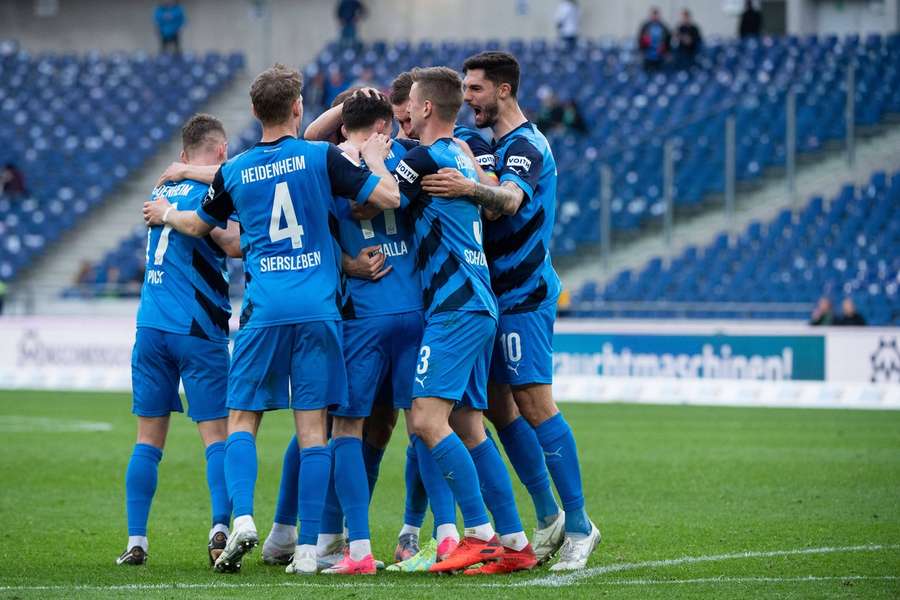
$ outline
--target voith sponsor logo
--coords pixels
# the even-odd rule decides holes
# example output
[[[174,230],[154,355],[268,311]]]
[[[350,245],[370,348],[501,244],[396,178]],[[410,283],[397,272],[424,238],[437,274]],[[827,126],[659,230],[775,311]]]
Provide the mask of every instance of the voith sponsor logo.
[[[531,160],[524,156],[515,155],[507,158],[506,163],[507,167],[516,167],[521,168],[526,171],[529,171],[531,167]]]
[[[404,161],[401,160],[396,168],[396,173],[405,180],[409,183],[413,183],[419,178],[419,174],[414,170]]]

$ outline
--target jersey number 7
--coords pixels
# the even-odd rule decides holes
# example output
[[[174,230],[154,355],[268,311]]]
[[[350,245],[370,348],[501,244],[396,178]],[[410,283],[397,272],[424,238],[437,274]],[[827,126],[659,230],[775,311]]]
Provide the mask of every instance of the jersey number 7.
[[[305,230],[298,222],[287,182],[276,183],[270,222],[269,233],[271,241],[275,242],[285,239],[290,239],[293,249],[303,248],[302,239]],[[282,228],[280,223],[283,215],[286,226]]]

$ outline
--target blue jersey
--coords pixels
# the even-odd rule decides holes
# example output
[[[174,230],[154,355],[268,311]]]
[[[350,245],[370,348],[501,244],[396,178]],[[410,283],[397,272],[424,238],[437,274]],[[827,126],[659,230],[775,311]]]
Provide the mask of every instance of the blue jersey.
[[[491,173],[495,172],[495,156],[490,144],[484,139],[478,131],[472,128],[460,125],[454,127],[453,136],[467,143],[475,158],[476,163],[481,167],[483,171]]]
[[[555,220],[556,205],[557,167],[548,142],[533,123],[526,122],[495,142],[495,154],[499,182],[512,181],[524,191],[524,197],[518,213],[485,223],[485,248],[490,266],[492,287],[502,313],[526,312],[557,301],[561,288],[561,282],[552,265],[549,249]]]
[[[246,287],[241,317],[241,327],[255,328],[312,321],[340,320],[339,303],[339,256],[330,226],[330,216],[335,196],[349,197],[364,203],[379,182],[377,176],[353,163],[335,146],[326,142],[310,142],[285,136],[272,142],[262,142],[225,163],[218,171],[198,214],[207,223],[221,225],[235,211],[240,223]]]
[[[408,210],[414,222],[416,250],[416,264],[421,273],[424,307],[426,320],[435,313],[454,311],[483,312],[497,318],[497,304],[490,287],[490,277],[482,244],[482,224],[479,207],[466,198],[446,198],[432,197],[421,189],[421,178],[446,167],[458,169],[468,178],[475,180],[477,176],[471,160],[451,138],[441,138],[430,146],[419,146],[410,150],[394,171],[400,185],[402,207]]]
[[[339,241],[342,251],[355,258],[362,248],[379,245],[386,258],[386,265],[393,267],[388,274],[376,281],[345,276],[342,314],[345,319],[393,314],[422,310],[422,289],[413,251],[413,228],[407,210],[388,209],[370,220],[357,221],[350,216],[350,204],[339,200],[336,211],[339,221]],[[407,152],[407,146],[394,139],[390,152],[384,161],[389,171],[394,169]]]
[[[228,341],[231,307],[228,295],[229,283],[224,253],[208,236],[200,239],[180,234],[167,225],[151,227],[148,231],[148,239],[145,275],[137,317],[137,326],[153,328],[176,334],[188,334],[215,341]],[[168,183],[154,189],[151,197],[165,196],[179,210],[196,210],[207,192],[208,185],[196,181],[186,180],[179,183]]]

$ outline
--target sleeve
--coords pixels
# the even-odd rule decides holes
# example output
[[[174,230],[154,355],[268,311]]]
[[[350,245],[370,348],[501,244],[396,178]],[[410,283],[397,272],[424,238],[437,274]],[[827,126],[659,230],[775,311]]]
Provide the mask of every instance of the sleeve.
[[[419,141],[406,138],[399,138],[401,139],[394,138],[394,142],[400,144],[407,151],[411,150],[419,145]]]
[[[408,152],[395,168],[393,174],[398,182],[401,195],[401,207],[406,207],[415,203],[423,193],[421,187],[421,180],[424,176],[437,173],[438,167],[426,148],[418,146]]]
[[[381,179],[368,169],[354,162],[337,147],[329,143],[326,156],[327,170],[332,192],[335,197],[343,197],[353,199],[360,203],[365,203]]]
[[[208,224],[223,228],[227,228],[227,220],[235,213],[235,209],[232,197],[225,187],[222,166],[217,171],[205,197],[196,212],[201,219]]]
[[[533,197],[538,184],[543,166],[543,157],[540,151],[530,142],[520,136],[512,142],[507,149],[497,172],[500,183],[511,181],[521,188],[529,198]]]
[[[466,141],[472,151],[477,164],[487,173],[494,173],[496,166],[495,157],[490,145],[479,135],[474,135]]]

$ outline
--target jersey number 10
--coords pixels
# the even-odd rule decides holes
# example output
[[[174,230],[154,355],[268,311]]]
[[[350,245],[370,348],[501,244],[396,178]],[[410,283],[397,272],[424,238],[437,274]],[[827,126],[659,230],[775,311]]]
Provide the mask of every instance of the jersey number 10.
[[[269,233],[271,241],[275,242],[289,238],[293,249],[303,248],[302,239],[305,230],[298,222],[287,182],[276,183],[270,222]],[[280,223],[283,215],[286,226],[282,228]]]

